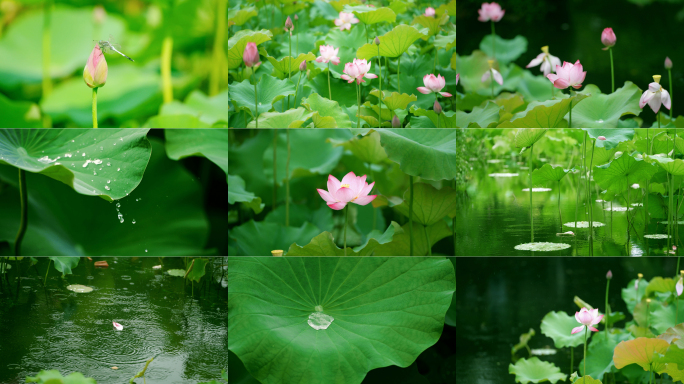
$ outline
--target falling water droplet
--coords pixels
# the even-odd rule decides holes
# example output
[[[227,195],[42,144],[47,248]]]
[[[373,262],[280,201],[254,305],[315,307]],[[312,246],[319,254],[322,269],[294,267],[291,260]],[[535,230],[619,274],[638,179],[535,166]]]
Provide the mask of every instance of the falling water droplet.
[[[132,221],[132,224],[136,224],[136,220],[134,218]]]
[[[148,252],[147,248],[146,250],[145,248],[145,252]]]
[[[120,223],[124,223],[124,219],[122,214],[120,213],[118,213],[118,218],[120,222]]]
[[[117,202],[116,207],[119,208],[120,208],[121,204],[120,206],[120,202]]]

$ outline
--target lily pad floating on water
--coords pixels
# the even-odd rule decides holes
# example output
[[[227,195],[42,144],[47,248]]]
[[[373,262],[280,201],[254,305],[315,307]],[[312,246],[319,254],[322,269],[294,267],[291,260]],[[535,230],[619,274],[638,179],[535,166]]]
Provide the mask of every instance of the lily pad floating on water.
[[[70,285],[66,287],[69,290],[78,293],[88,293],[93,291],[93,288],[86,286],[78,284],[74,284],[76,285]]]
[[[642,206],[643,206],[643,203],[632,203],[631,206],[635,207]]]
[[[487,163],[500,163],[506,161],[502,159],[489,159],[488,158]]]
[[[563,243],[538,242],[537,242],[532,243],[527,243],[518,245],[514,247],[517,250],[542,251],[553,251],[566,249],[571,247],[571,245]]]
[[[179,269],[171,269],[166,272],[171,276],[184,277],[186,272],[185,270]]]
[[[624,212],[625,212],[629,209],[627,207],[615,207],[609,208],[611,207],[603,209],[606,211]],[[629,208],[630,211],[634,209],[633,207],[629,207]]]
[[[684,221],[677,221],[677,224],[680,225],[684,225]],[[670,224],[666,221],[660,221],[662,222],[658,222],[661,224]]]
[[[572,228],[589,228],[589,222],[587,221],[577,221],[577,226],[575,227],[575,223],[574,221],[572,222],[568,222],[563,224],[563,226],[571,227]],[[593,221],[592,224],[593,227],[601,227],[605,226],[605,224],[597,221]]]
[[[643,238],[656,239],[666,239],[670,236],[666,234],[648,234],[643,236],[645,237]]]
[[[553,190],[550,188],[532,188],[532,192],[548,192]],[[529,192],[529,188],[525,188],[521,191],[525,192]]]
[[[516,177],[520,175],[517,173],[492,173],[487,176],[492,177]]]

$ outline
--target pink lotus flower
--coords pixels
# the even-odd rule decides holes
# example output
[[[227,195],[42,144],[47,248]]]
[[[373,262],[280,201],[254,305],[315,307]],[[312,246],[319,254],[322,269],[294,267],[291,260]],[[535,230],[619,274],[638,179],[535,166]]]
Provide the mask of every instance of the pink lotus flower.
[[[113,321],[113,325],[115,329],[119,331],[123,330],[123,326],[122,325],[118,323]]]
[[[576,89],[580,88],[586,76],[586,71],[583,72],[583,68],[578,59],[574,65],[568,62],[564,62],[562,68],[560,65],[556,65],[556,74],[549,74],[546,76],[553,84],[557,89],[565,89],[571,86]]]
[[[458,85],[459,79],[460,75],[459,77],[459,74],[456,74],[456,85]]]
[[[377,78],[378,76],[374,74],[368,72],[371,67],[371,63],[368,63],[366,59],[361,60],[357,59],[353,59],[353,63],[346,63],[343,72],[344,74],[340,77],[345,80],[348,80],[348,84],[356,80],[358,83],[365,82],[364,77],[370,79]]]
[[[369,185],[366,181],[366,175],[358,177],[352,172],[344,176],[341,182],[330,174],[327,183],[328,191],[317,189],[321,197],[326,201],[328,206],[335,210],[341,210],[350,202],[360,205],[366,205],[375,199],[378,195],[368,195],[373,188],[374,182]]]
[[[482,3],[481,7],[478,11],[479,15],[478,20],[484,22],[491,20],[495,22],[499,22],[504,15],[505,11],[506,10],[502,10],[500,5],[495,2],[490,3]]]
[[[599,140],[603,140],[602,141],[606,140],[606,137],[604,136],[600,136],[596,138]]]
[[[676,288],[677,296],[681,296],[684,291],[684,280],[681,276],[678,282],[677,281]],[[677,249],[673,247],[675,250]]]
[[[548,50],[548,45],[541,48],[543,52],[540,54],[527,65],[526,68],[530,68],[541,64],[540,69],[545,76],[555,71],[556,66],[560,66],[561,62],[559,58],[550,54]]]
[[[340,58],[337,56],[340,48],[335,48],[331,45],[322,45],[319,49],[321,55],[315,59],[320,63],[326,63],[331,62],[335,65],[338,65],[340,62]]]
[[[351,30],[351,25],[354,24],[359,23],[359,19],[356,18],[353,13],[349,13],[341,12],[339,14],[339,18],[334,20],[334,24],[339,27],[340,27],[340,30]]]
[[[615,45],[616,41],[616,36],[612,29],[613,28],[605,28],[602,33],[601,36],[601,41],[605,46],[606,47],[602,50],[606,50],[610,48]]]
[[[640,108],[644,108],[647,103],[655,113],[658,113],[661,105],[664,105],[667,109],[671,109],[671,100],[668,91],[663,88],[658,82],[653,82],[649,84],[649,88],[643,93],[639,103]]]
[[[435,9],[431,7],[427,7],[424,14],[425,16],[434,17],[435,15]]]
[[[573,334],[583,331],[585,326],[592,331],[598,332],[598,329],[591,326],[597,324],[598,324],[605,315],[598,315],[598,309],[588,310],[585,308],[581,308],[580,312],[576,312],[575,317],[578,322],[583,325],[578,327],[573,328],[571,334]]]
[[[665,69],[671,69],[673,65],[673,64],[670,58],[668,57],[666,57],[664,64]]]
[[[436,78],[434,74],[428,74],[423,77],[423,80],[425,87],[417,87],[417,90],[423,94],[438,93],[445,97],[451,97],[452,95],[446,92],[440,92],[445,86],[445,78],[438,74]],[[457,77],[457,83],[458,81],[458,75]]]
[[[260,65],[261,63],[259,60],[259,55],[256,44],[253,42],[249,42],[246,46],[243,55],[243,61],[247,67],[252,67],[256,65]]]
[[[91,52],[91,53],[84,68],[83,75],[84,80],[87,86],[91,88],[96,88],[104,86],[106,82],[108,74],[108,66],[104,55],[99,46],[95,46]]]
[[[494,80],[500,85],[503,85],[503,79],[501,74],[496,69],[492,68],[491,68],[485,72],[482,77],[481,80],[483,83],[490,79],[493,73]]]

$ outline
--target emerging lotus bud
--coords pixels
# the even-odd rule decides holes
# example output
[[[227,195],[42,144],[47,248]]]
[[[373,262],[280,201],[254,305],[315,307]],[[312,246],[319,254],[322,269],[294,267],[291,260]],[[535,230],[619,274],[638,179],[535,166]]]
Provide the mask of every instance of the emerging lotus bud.
[[[249,42],[246,46],[243,55],[243,61],[247,67],[252,67],[258,64],[259,60],[259,55],[256,44],[253,42]]]
[[[298,15],[295,15],[294,18],[296,22],[298,19]]]
[[[99,46],[95,46],[92,51],[87,61],[83,74],[84,80],[88,87],[92,88],[96,88],[104,86],[106,82],[108,73],[108,68],[105,57]]]
[[[392,127],[395,128],[401,128],[401,123],[398,117],[395,115],[392,119]]]
[[[664,67],[667,69],[671,69],[673,65],[673,64],[670,58],[668,57],[667,56],[664,63]]]
[[[609,270],[606,275],[606,277],[608,280],[612,279],[612,272]]]
[[[290,17],[288,16],[285,23],[284,30],[287,31],[291,31],[295,28],[294,27],[293,23]]]
[[[601,41],[605,46],[604,50],[606,50],[611,47],[615,45],[616,41],[616,36],[612,29],[613,28],[605,28],[602,33],[601,36]]]
[[[600,136],[596,139],[604,141],[605,139],[606,141],[606,137],[604,136]]]
[[[306,61],[302,61],[302,62],[299,66],[299,70],[301,71],[305,71],[307,66],[307,65]]]
[[[426,8],[424,15],[430,17],[434,17],[435,15],[435,9],[431,7],[427,7],[429,8]]]
[[[376,45],[380,45],[380,42],[378,37],[375,37],[374,42]]]
[[[439,115],[440,114],[442,113],[442,108],[440,104],[436,99],[433,106],[434,110],[434,112]]]

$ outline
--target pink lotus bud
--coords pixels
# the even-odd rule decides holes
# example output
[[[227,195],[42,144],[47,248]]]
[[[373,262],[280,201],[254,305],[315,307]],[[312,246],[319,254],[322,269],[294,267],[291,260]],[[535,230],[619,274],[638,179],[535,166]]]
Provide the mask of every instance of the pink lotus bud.
[[[435,9],[431,7],[427,7],[429,8],[426,8],[424,15],[430,17],[434,17],[435,15]]]
[[[380,45],[380,42],[378,37],[377,36],[374,40],[374,42],[376,45]]]
[[[666,57],[664,65],[666,69],[671,69],[673,65],[673,64],[670,58],[668,57]]]
[[[606,137],[604,136],[600,136],[596,139],[604,141],[605,139],[606,141]]]
[[[440,114],[442,113],[442,108],[440,104],[436,99],[433,106],[434,110],[434,112],[439,115]]]
[[[295,15],[294,17],[295,21],[298,20],[298,15]]]
[[[305,71],[307,66],[307,65],[306,61],[302,61],[302,62],[299,66],[299,70],[301,71]]]
[[[84,80],[88,87],[92,88],[96,88],[104,86],[106,82],[108,73],[108,68],[105,57],[97,44],[93,49],[87,61],[83,74]]]
[[[460,75],[459,77],[459,74],[456,74],[456,85],[458,85],[459,79]]]
[[[243,55],[243,61],[247,67],[253,67],[254,65],[258,65],[259,59],[259,55],[256,44],[253,42],[249,42],[246,46]]]
[[[293,23],[290,17],[288,16],[285,23],[284,30],[287,31],[291,31],[295,28],[294,27]]]
[[[401,123],[398,117],[395,115],[392,119],[392,127],[395,128],[401,128]]]
[[[612,279],[612,275],[613,276],[611,271],[609,270],[606,275],[606,279],[608,279],[608,280]]]
[[[601,36],[601,41],[605,46],[604,50],[606,50],[611,47],[615,45],[616,41],[616,36],[612,28],[605,28],[602,33]]]

